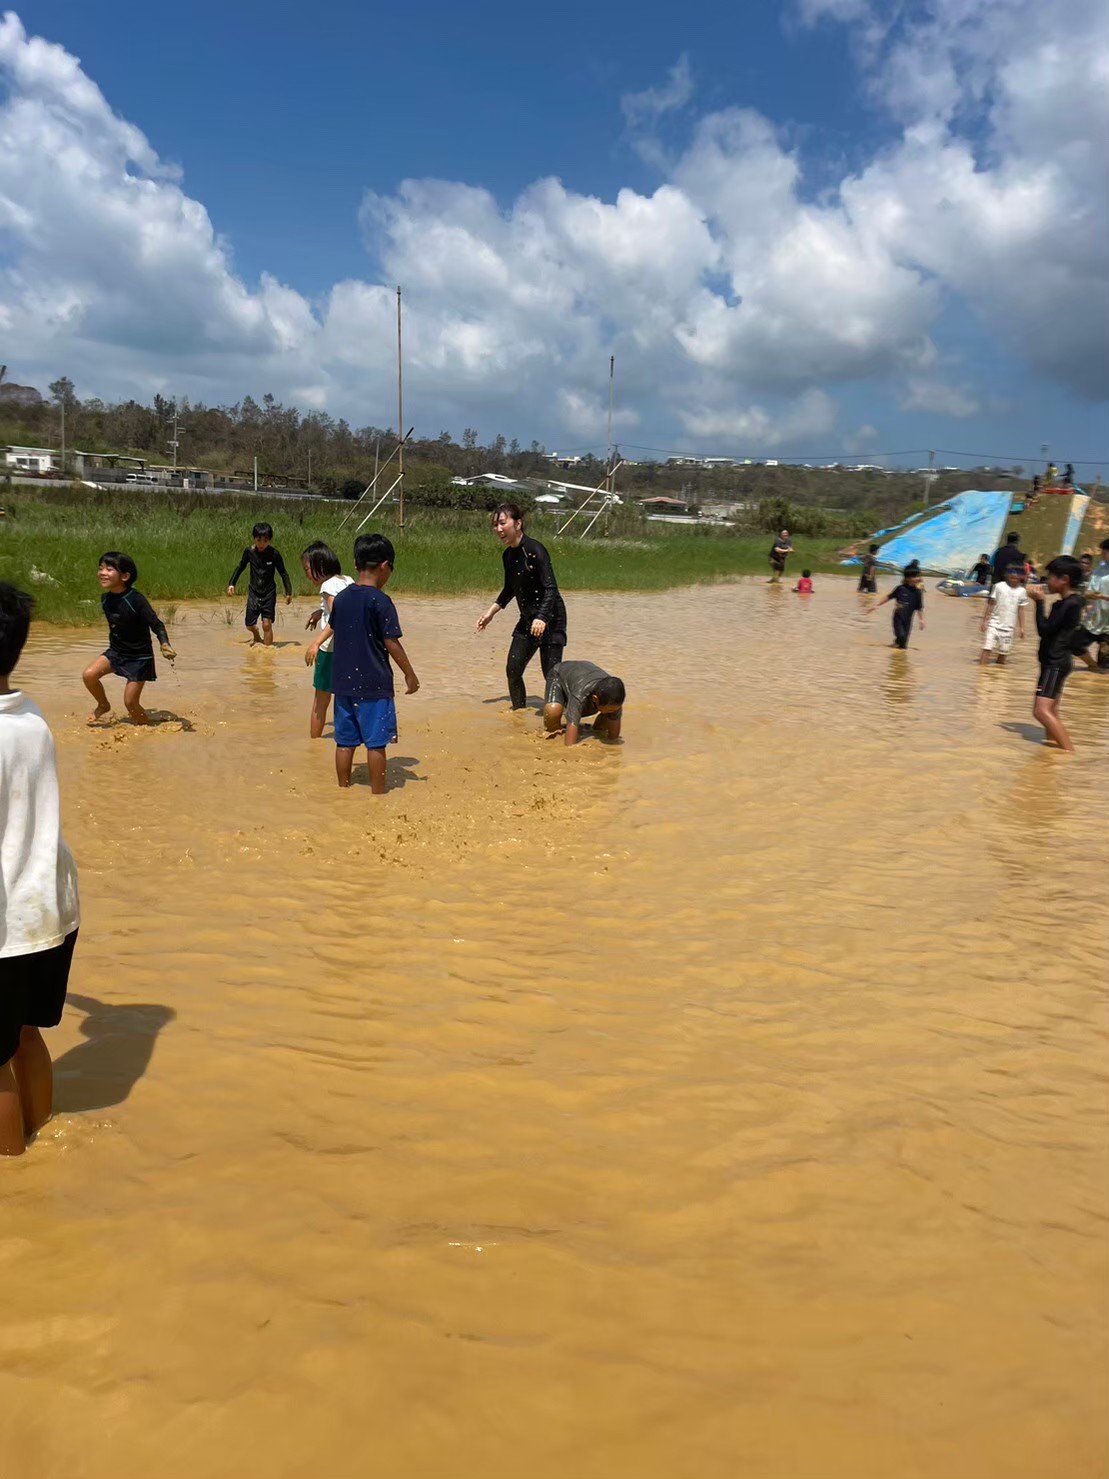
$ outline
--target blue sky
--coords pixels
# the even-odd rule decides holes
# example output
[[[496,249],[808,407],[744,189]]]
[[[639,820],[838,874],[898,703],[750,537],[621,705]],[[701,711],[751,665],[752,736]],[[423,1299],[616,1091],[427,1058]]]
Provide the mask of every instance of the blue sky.
[[[11,372],[37,382],[67,367],[84,394],[123,395],[159,389],[217,401],[268,391],[363,422],[389,423],[386,288],[402,280],[411,324],[410,417],[427,432],[471,426],[556,446],[597,444],[608,352],[618,353],[622,443],[773,455],[934,447],[1022,457],[1046,440],[1061,459],[1106,457],[1104,353],[1107,217],[1101,156],[1081,141],[1102,122],[1100,21],[1093,0],[1060,0],[1069,35],[1092,38],[1059,63],[1054,30],[1028,0],[933,0],[904,18],[866,0],[802,0],[797,4],[512,7],[427,4],[392,10],[325,0],[315,8],[202,1],[169,13],[135,3],[22,5],[0,45],[0,198],[0,322]],[[75,167],[57,139],[88,155]],[[1074,235],[1060,247],[1060,215]]]

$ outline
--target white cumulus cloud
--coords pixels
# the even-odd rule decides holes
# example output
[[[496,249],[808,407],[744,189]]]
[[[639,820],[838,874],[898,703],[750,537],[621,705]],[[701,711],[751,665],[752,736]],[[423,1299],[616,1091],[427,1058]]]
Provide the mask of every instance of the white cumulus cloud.
[[[406,180],[391,194],[364,192],[358,220],[384,280],[343,279],[314,301],[268,274],[247,282],[205,210],[134,125],[117,115],[76,59],[58,44],[30,36],[12,13],[0,20],[0,326],[22,380],[71,373],[84,393],[143,394],[165,386],[213,401],[266,390],[364,421],[391,422],[396,282],[404,284],[407,399],[420,430],[467,426],[556,441],[604,441],[609,353],[617,355],[619,432],[754,452],[836,435],[840,391],[870,386],[878,425],[882,403],[955,418],[979,414],[989,397],[943,344],[945,325],[960,315],[981,325],[1004,353],[1082,398],[1105,395],[1109,51],[1098,0],[929,0],[911,13],[863,0],[802,0],[802,20],[852,27],[864,76],[890,122],[885,143],[832,190],[812,191],[803,154],[773,121],[749,109],[727,107],[695,118],[692,68],[683,56],[662,83],[621,100],[630,127],[649,131],[661,117],[686,134],[658,164],[655,187],[592,197],[555,178],[538,179],[507,204],[478,186],[439,179]]]

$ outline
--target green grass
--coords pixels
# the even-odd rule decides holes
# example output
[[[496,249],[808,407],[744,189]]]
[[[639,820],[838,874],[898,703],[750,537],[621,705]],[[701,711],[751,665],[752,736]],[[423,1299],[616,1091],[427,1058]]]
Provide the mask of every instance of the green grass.
[[[349,573],[355,518],[340,531],[339,524],[349,505],[256,498],[60,489],[14,490],[4,497],[8,515],[0,524],[0,577],[34,594],[41,620],[76,623],[101,621],[96,573],[97,556],[109,549],[125,550],[138,562],[140,587],[154,602],[220,597],[256,520],[270,521],[297,593],[313,592],[299,568],[299,550],[318,537],[333,545]],[[766,572],[771,533],[737,535],[716,529],[644,524],[624,514],[609,537],[555,537],[557,521],[546,515],[529,520],[529,530],[550,546],[561,586],[566,590],[657,590]],[[403,535],[397,530],[395,508],[366,526],[388,534],[398,548],[394,593],[496,594],[500,584],[500,552],[484,513],[445,513],[411,507]],[[839,569],[834,539],[798,539],[790,573],[799,573],[804,565],[822,573]]]

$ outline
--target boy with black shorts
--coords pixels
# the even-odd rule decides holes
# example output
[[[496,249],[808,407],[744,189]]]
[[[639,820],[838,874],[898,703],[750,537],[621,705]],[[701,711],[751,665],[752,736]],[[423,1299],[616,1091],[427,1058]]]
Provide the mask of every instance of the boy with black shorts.
[[[333,636],[332,692],[334,696],[334,732],[338,786],[350,787],[354,754],[361,744],[366,746],[372,793],[381,794],[386,791],[386,746],[397,741],[397,726],[391,661],[396,663],[406,679],[406,692],[413,695],[421,686],[400,640],[402,634],[394,604],[383,590],[393,573],[395,553],[392,543],[381,534],[358,537],[354,546],[356,581],[335,595],[328,622]]]
[[[254,644],[273,645],[273,624],[276,613],[276,575],[280,574],[284,587],[286,605],[292,601],[292,586],[281,554],[272,544],[273,533],[272,526],[264,522],[258,522],[252,528],[252,544],[244,549],[241,558],[228,583],[227,595],[234,595],[237,579],[249,565],[250,573],[244,622],[252,637]],[[262,635],[257,630],[261,619]]]
[[[83,680],[95,702],[95,708],[86,721],[91,726],[97,725],[112,709],[101,680],[110,672],[125,679],[124,702],[128,713],[135,724],[147,724],[148,716],[140,702],[145,683],[157,680],[151,637],[152,632],[157,636],[164,656],[172,662],[176,656],[163,623],[144,596],[133,587],[138,573],[134,560],[124,553],[113,551],[104,554],[99,558],[97,576],[102,590],[101,604],[109,629],[109,647],[84,670]]]
[[[611,743],[619,739],[622,720],[622,709],[626,695],[623,681],[610,675],[593,663],[582,661],[563,661],[552,668],[547,679],[544,713],[544,723],[548,732],[554,733],[565,723],[565,745],[572,746],[578,741],[582,718],[596,716],[592,729],[597,737]]]
[[[788,530],[783,529],[771,548],[768,556],[771,572],[770,583],[778,584],[785,572],[787,557],[795,551]]]
[[[7,583],[0,583],[0,1154],[18,1155],[52,1112],[53,1070],[40,1029],[59,1024],[79,925],[79,907],[76,867],[60,831],[58,790],[53,739],[39,708],[8,681],[27,639],[33,600]]]
[[[877,594],[876,572],[878,563],[877,558],[879,547],[878,543],[872,543],[862,560],[862,567],[857,588],[858,592],[862,593]]]
[[[1059,716],[1059,706],[1066,681],[1073,669],[1073,648],[1076,634],[1081,625],[1084,602],[1078,588],[1081,581],[1081,567],[1078,560],[1070,556],[1058,556],[1047,564],[1047,586],[1030,586],[1027,593],[1037,605],[1036,621],[1040,639],[1039,652],[1040,670],[1033,712],[1034,716],[1043,726],[1049,739],[1065,751],[1074,753],[1074,746]],[[1045,613],[1044,603],[1049,592],[1060,597],[1049,613]]]

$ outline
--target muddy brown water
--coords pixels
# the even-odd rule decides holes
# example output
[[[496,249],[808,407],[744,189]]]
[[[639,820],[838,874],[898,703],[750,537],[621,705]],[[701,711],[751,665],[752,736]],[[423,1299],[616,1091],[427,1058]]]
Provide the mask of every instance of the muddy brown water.
[[[975,670],[977,605],[935,597],[908,654],[888,650],[888,608],[870,623],[847,581],[823,580],[811,601],[756,581],[649,596],[573,596],[570,651],[621,672],[629,686],[624,746],[567,751],[499,703],[508,618],[474,636],[481,601],[396,598],[423,690],[400,709],[389,797],[334,790],[331,741],[309,742],[302,602],[281,615],[274,651],[246,650],[237,607],[180,607],[172,631],[182,657],[147,694],[162,723],[87,732],[79,674],[102,634],[38,627],[19,674],[56,729],[67,833],[81,868],[84,920],[65,1020],[55,1034],[58,1113],[25,1158],[1,1165],[0,1450],[4,1475],[75,1479],[346,1475],[686,1479],[1099,1479],[1104,1474],[1107,1181],[1105,994],[1109,683],[1076,674],[1064,699],[1079,755],[1045,751],[1030,718],[1035,642],[1025,642],[1006,671]]]

